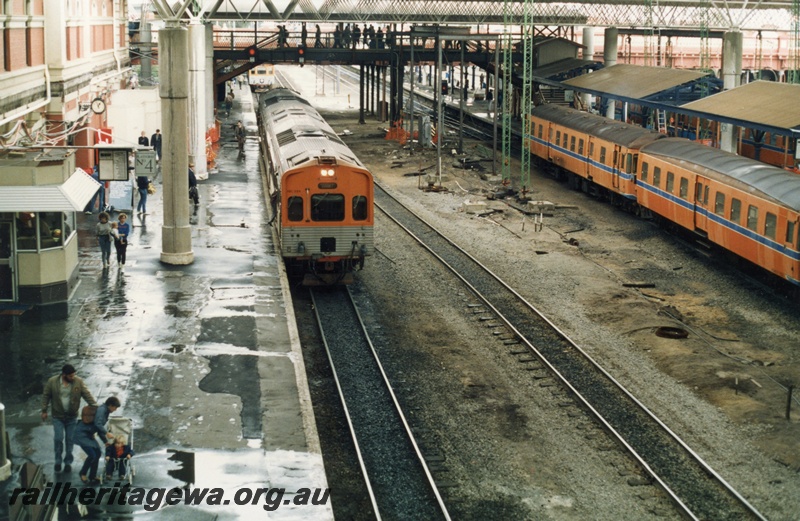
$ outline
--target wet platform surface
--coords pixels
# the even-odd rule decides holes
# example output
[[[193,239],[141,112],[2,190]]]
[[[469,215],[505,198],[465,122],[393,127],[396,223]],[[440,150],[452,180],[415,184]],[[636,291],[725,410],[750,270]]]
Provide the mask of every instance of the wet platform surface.
[[[265,207],[259,168],[256,124],[251,93],[238,89],[232,114],[223,120],[217,168],[199,186],[201,201],[191,217],[194,263],[183,267],[160,263],[163,206],[160,176],[155,181],[158,192],[147,200],[147,215],[131,215],[132,232],[124,271],[116,263],[113,250],[111,268],[103,269],[94,233],[97,215],[79,215],[79,285],[68,303],[0,317],[0,402],[4,404],[15,474],[0,492],[0,518],[7,516],[8,492],[19,482],[18,468],[25,461],[41,465],[50,481],[79,483],[78,471],[85,455],[76,445],[72,474],[55,473],[51,424],[40,419],[42,385],[66,363],[73,364],[99,402],[114,394],[123,402],[117,414],[134,420],[135,487],[222,487],[230,500],[239,488],[286,488],[286,498],[300,488],[327,488],[297,335],[280,258],[276,255]],[[269,512],[262,503],[255,505],[162,506],[152,513],[139,506],[115,513],[94,508],[89,518],[104,519],[133,515],[156,519],[251,519],[255,516],[279,519],[332,519],[331,504],[316,506],[285,503]],[[231,128],[240,118],[249,129],[244,155],[239,155]]]

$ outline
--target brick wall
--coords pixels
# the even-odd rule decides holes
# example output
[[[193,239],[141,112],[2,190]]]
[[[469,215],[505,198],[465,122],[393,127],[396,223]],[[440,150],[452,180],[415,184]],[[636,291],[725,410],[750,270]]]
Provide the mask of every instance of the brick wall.
[[[27,47],[18,43],[26,41],[26,29],[22,28],[16,29],[6,29],[4,32],[4,48],[6,52],[4,54],[4,68],[8,71],[12,71],[20,69],[27,66]]]

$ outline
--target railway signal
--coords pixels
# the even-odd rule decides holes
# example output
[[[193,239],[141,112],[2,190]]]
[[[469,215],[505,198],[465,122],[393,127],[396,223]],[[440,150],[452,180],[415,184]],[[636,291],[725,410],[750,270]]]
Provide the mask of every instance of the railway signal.
[[[298,61],[301,67],[305,66],[304,65],[305,55],[304,57],[305,51],[305,45],[301,43],[298,47]]]
[[[252,47],[248,47],[246,52],[250,62],[255,62],[255,58],[257,53],[257,49],[256,46],[250,46]]]

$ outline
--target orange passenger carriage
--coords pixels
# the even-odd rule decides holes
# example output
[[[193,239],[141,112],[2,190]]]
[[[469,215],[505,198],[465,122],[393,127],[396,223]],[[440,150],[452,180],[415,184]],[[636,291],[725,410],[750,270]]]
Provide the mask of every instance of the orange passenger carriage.
[[[645,144],[664,138],[663,134],[612,120],[596,115],[556,105],[544,104],[534,108],[529,115],[533,134],[527,139],[527,148],[536,156],[555,166],[559,175],[567,173],[572,186],[587,192],[598,191],[617,205],[628,206],[635,203],[635,174],[638,168],[638,149]]]
[[[303,276],[303,283],[309,285],[346,284],[352,282],[352,272],[363,267],[366,256],[371,255],[374,249],[373,179],[371,174],[314,109],[294,92],[287,89],[274,89],[261,96],[259,114],[265,147],[268,188],[272,204],[272,221],[277,227],[281,255],[286,263],[290,276]]]
[[[682,138],[672,138],[643,128],[560,106],[540,105],[530,113],[533,134],[526,139],[529,151],[561,175],[565,173],[573,184],[588,192],[598,191],[610,199],[638,213],[655,215],[662,221],[676,225],[800,287],[800,176],[792,172]]]
[[[643,146],[640,152],[641,167],[637,184],[637,198],[640,205],[676,224],[697,233],[711,242],[794,284],[800,283],[800,255],[798,245],[798,234],[800,230],[800,176],[776,167],[680,138],[670,138]]]

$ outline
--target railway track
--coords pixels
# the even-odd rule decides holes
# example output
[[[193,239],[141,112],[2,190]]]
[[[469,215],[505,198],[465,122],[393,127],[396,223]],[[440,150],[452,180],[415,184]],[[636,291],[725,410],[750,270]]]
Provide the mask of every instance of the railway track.
[[[639,464],[652,481],[668,495],[677,509],[690,519],[750,520],[764,518],[742,495],[735,490],[697,454],[616,380],[533,306],[484,266],[383,190],[379,185],[375,186],[375,202],[379,210],[401,227],[452,271],[517,338],[541,363],[547,372],[558,380],[601,425]]]
[[[311,299],[335,381],[345,413],[376,518],[429,521],[451,519],[379,361],[348,288],[311,289]]]

